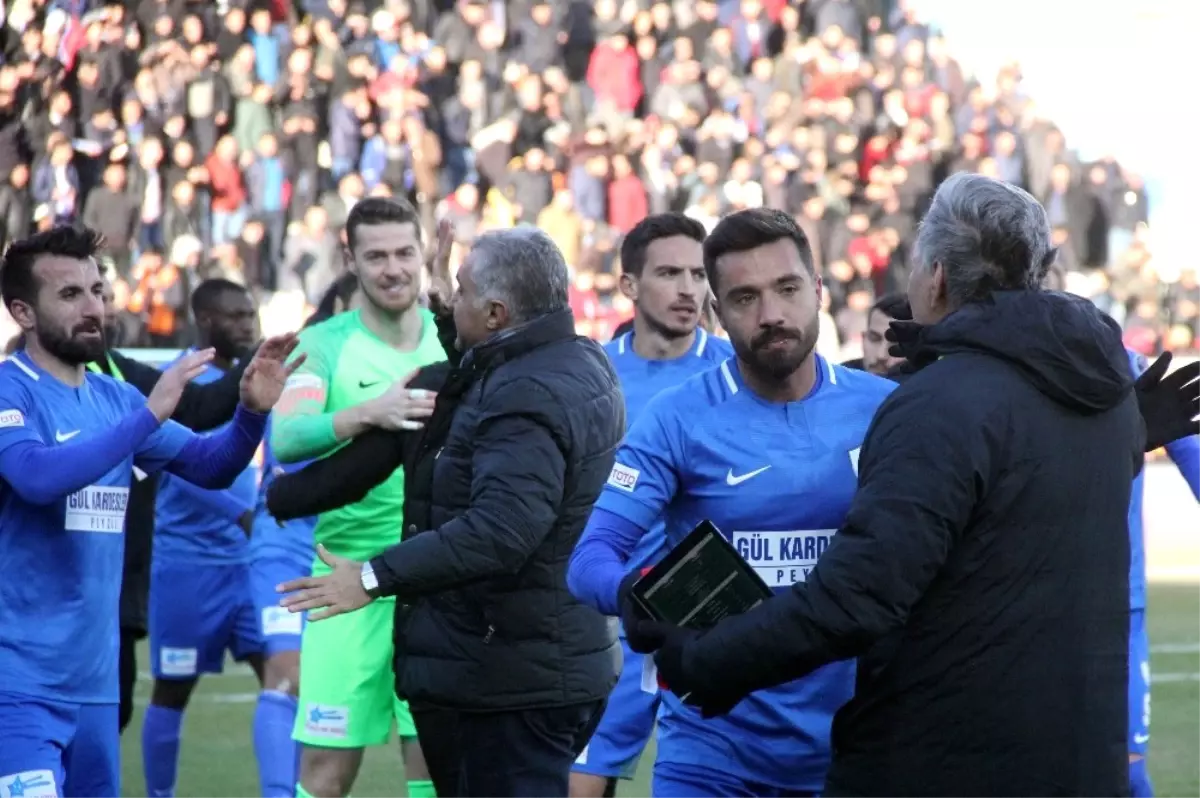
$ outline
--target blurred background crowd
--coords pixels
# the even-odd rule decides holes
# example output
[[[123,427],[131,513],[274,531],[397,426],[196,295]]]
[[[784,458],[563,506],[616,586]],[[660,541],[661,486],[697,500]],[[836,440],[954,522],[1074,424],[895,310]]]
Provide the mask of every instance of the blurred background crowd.
[[[123,318],[122,346],[176,346],[188,342],[188,288],[213,275],[252,286],[260,298],[264,332],[295,329],[342,269],[341,230],[352,204],[367,195],[405,196],[419,208],[429,230],[442,217],[455,221],[457,262],[479,232],[525,221],[554,237],[573,268],[573,303],[581,332],[605,340],[632,309],[617,288],[620,237],[649,212],[682,210],[710,226],[728,211],[767,204],[794,213],[811,237],[827,286],[821,349],[835,357],[855,357],[874,298],[906,285],[916,225],[940,180],[960,170],[979,171],[1021,185],[1045,203],[1072,291],[1089,297],[1123,324],[1129,346],[1146,353],[1196,350],[1197,276],[1190,264],[1155,265],[1143,181],[1113,158],[1081,163],[1060,131],[1023,92],[1020,68],[1014,63],[983,86],[961,67],[949,42],[901,0],[36,0],[4,3],[0,113],[0,232],[6,241],[54,223],[81,222],[102,232]]]

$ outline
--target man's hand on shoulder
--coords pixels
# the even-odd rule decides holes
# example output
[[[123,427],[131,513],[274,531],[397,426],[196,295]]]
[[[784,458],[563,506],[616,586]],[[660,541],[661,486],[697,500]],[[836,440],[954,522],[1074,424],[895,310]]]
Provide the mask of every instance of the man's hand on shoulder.
[[[420,389],[413,389],[408,387],[417,375],[419,370],[413,370],[393,383],[383,394],[376,398],[364,403],[364,421],[372,426],[393,431],[409,431],[421,429],[424,421],[432,415],[436,400],[436,393]]]
[[[286,361],[300,343],[294,332],[270,338],[261,344],[242,376],[240,383],[240,399],[243,406],[255,412],[266,413],[272,409],[281,396],[288,379],[305,360],[306,355],[297,356],[290,364]]]

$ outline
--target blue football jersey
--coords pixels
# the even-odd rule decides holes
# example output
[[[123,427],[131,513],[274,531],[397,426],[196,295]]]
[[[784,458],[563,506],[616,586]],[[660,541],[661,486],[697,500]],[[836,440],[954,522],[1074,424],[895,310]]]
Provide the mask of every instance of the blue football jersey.
[[[249,547],[246,534],[238,523],[240,515],[254,509],[257,492],[258,470],[252,463],[239,476],[230,488],[220,491],[199,488],[176,476],[164,474],[157,492],[155,538],[152,556],[156,562],[187,563],[235,563],[248,561]],[[193,382],[204,384],[221,379],[225,372],[210,364]],[[206,434],[215,435],[227,427],[228,423]]]
[[[264,436],[261,479],[257,499],[251,541],[251,549],[254,556],[273,551],[295,556],[304,560],[311,560],[315,548],[313,534],[317,517],[293,519],[280,524],[269,512],[266,505],[267,492],[276,475],[276,470],[281,468],[288,473],[302,469],[312,461],[304,461],[283,465],[274,457],[270,442],[269,420],[268,429]]]
[[[804,400],[770,404],[745,386],[734,358],[654,397],[633,425],[619,451],[610,479],[596,505],[646,529],[661,517],[668,546],[675,545],[704,519],[715,524],[770,587],[780,592],[805,579],[843,521],[857,486],[857,456],[875,411],[896,386],[886,379],[833,365],[817,357],[817,384]],[[830,728],[834,713],[853,695],[854,662],[833,663],[798,681],[752,694],[725,717],[707,720],[666,692],[659,722],[659,761],[719,768],[743,780],[808,792],[821,789],[830,759]]]
[[[0,475],[0,557],[11,578],[0,579],[0,691],[71,703],[118,703],[117,679],[119,598],[122,582],[125,512],[135,464],[145,473],[156,473],[177,457],[194,435],[184,427],[169,421],[159,427],[130,456],[92,483],[42,506],[26,503]],[[0,365],[0,452],[23,442],[75,448],[77,456],[89,437],[114,426],[145,407],[145,398],[131,386],[89,371],[80,387],[66,385],[39,367],[22,351]]]
[[[1144,529],[1144,468],[1135,478],[1132,488],[1128,519],[1131,551],[1130,586],[1130,605],[1132,610],[1144,610],[1146,606],[1147,577],[1146,572]],[[1194,495],[1200,498],[1200,437],[1193,435],[1172,442],[1166,446],[1167,452],[1189,485]],[[1131,370],[1136,378],[1148,367],[1144,357],[1127,349]]]
[[[627,427],[631,426],[651,399],[664,390],[677,386],[695,374],[713,368],[733,355],[732,346],[726,340],[712,336],[702,328],[698,328],[691,349],[681,357],[668,360],[647,360],[634,352],[632,331],[613,340],[604,346],[620,382],[625,402]],[[660,558],[664,552],[663,524],[659,523],[649,530],[630,557],[629,570],[642,567]]]

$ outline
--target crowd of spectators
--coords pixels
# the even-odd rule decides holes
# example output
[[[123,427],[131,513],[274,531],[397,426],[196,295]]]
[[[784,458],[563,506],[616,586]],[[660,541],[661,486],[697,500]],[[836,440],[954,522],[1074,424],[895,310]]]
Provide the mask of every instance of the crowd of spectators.
[[[1144,352],[1194,349],[1198,308],[1195,270],[1175,267],[1165,281],[1150,248],[1142,181],[1111,158],[1083,164],[1023,91],[1015,64],[986,86],[967,75],[942,37],[901,0],[110,0],[9,0],[3,26],[0,112],[0,232],[7,241],[56,222],[82,222],[102,232],[123,316],[123,346],[186,343],[188,287],[211,275],[242,281],[259,293],[267,332],[296,327],[341,269],[340,234],[349,208],[364,195],[408,196],[431,228],[437,218],[451,217],[457,234],[456,261],[479,232],[526,221],[554,237],[574,270],[574,304],[581,331],[603,339],[632,311],[617,289],[619,237],[647,213],[681,209],[711,226],[724,212],[764,204],[794,212],[813,242],[827,287],[824,350],[852,357],[874,297],[906,285],[916,224],[940,180],[959,170],[981,171],[1024,187],[1046,204],[1068,273],[1068,289],[1091,297],[1125,325],[1129,345]]]

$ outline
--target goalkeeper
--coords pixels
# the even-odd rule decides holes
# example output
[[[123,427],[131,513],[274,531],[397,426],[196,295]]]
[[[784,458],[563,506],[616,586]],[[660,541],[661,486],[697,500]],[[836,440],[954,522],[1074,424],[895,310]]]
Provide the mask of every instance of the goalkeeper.
[[[384,198],[367,198],[355,205],[347,221],[346,267],[359,278],[362,292],[360,307],[302,331],[299,350],[307,354],[305,366],[292,377],[277,409],[270,440],[277,459],[285,463],[325,456],[368,428],[413,429],[433,411],[434,395],[408,389],[405,385],[419,367],[446,359],[431,314],[418,304],[424,261],[417,212],[406,203]],[[302,745],[297,796],[345,797],[352,788],[366,746],[386,744],[395,718],[401,739],[411,797],[433,795],[407,706],[393,695],[393,600],[376,602],[366,610],[305,627],[301,641],[299,702],[294,737]],[[404,473],[399,469],[360,502],[319,516],[314,541],[337,555],[366,561],[399,542],[404,492]],[[314,561],[314,576],[329,571],[319,559]]]

